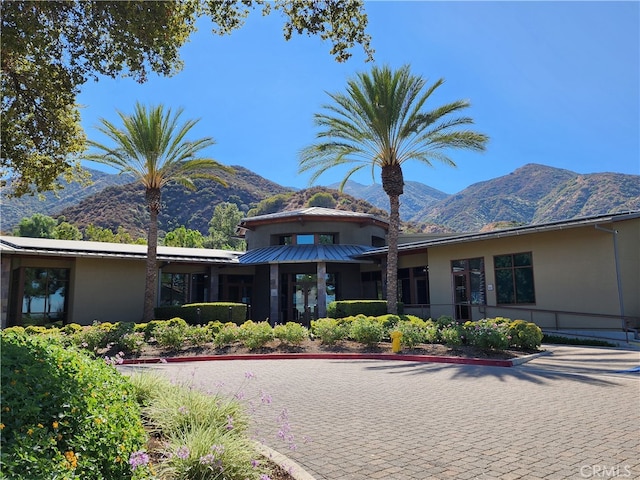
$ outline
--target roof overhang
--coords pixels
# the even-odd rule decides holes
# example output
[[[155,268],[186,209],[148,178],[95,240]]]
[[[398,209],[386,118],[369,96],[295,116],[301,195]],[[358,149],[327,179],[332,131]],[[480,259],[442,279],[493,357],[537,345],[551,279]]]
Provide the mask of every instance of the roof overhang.
[[[502,238],[526,235],[535,233],[555,231],[607,224],[611,224],[622,221],[640,218],[640,211],[616,214],[612,214],[589,217],[585,217],[542,224],[536,224],[488,232],[454,235],[443,238],[437,238],[416,242],[405,243],[398,246],[398,254],[405,254],[440,246],[458,244]],[[361,254],[362,258],[386,255],[389,247],[380,247]]]
[[[4,255],[22,255],[71,258],[97,258],[138,260],[147,258],[147,245],[140,245],[98,242],[91,242],[67,240],[59,240],[23,237],[0,236],[0,252]],[[231,264],[238,264],[238,259],[244,252],[208,249],[169,247],[159,246],[157,252],[157,260],[165,262]]]
[[[288,264],[293,263],[315,263],[319,262],[334,263],[372,263],[372,261],[359,258],[361,255],[373,247],[359,245],[279,245],[255,249],[246,253],[239,258],[239,263],[243,265],[250,265],[284,263]]]

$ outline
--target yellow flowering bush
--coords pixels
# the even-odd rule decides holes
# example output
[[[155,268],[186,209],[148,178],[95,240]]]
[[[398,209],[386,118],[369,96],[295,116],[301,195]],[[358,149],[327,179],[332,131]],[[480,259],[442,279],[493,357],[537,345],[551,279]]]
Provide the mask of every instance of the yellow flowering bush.
[[[145,444],[146,439],[133,389],[127,379],[102,359],[95,359],[72,348],[66,348],[52,337],[4,331],[0,335],[2,424],[0,431],[0,469],[4,478],[28,479],[51,478],[104,480],[109,479],[145,478],[132,470],[126,459]]]

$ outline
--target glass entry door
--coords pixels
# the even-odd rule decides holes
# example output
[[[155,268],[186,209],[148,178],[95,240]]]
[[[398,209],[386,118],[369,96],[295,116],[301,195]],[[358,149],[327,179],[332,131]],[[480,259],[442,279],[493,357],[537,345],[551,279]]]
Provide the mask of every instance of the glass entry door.
[[[462,322],[472,319],[471,305],[486,305],[484,262],[483,258],[468,259],[452,261],[453,289],[453,298],[455,314],[455,321]]]
[[[295,274],[292,291],[293,296],[292,300],[293,316],[297,321],[310,328],[310,322],[314,315],[318,302],[317,279],[317,275],[313,274]]]
[[[455,315],[455,319],[457,322],[470,320],[469,294],[468,284],[469,280],[467,272],[463,273],[454,274],[454,295]]]

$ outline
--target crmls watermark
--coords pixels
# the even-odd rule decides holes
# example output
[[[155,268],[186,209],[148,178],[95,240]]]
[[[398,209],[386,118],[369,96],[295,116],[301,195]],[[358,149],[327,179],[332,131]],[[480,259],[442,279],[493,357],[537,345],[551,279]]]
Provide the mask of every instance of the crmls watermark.
[[[632,473],[629,465],[617,465],[613,466],[601,465],[583,465],[580,469],[580,476],[583,478],[626,478],[631,477]]]

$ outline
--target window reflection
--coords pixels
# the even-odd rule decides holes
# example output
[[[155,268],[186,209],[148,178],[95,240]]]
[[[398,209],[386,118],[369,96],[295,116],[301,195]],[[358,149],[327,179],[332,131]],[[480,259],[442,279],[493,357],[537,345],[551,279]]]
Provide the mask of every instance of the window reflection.
[[[64,323],[67,316],[67,295],[69,283],[69,269],[55,268],[25,268],[23,290],[21,318],[24,325],[44,325],[56,322]]]

